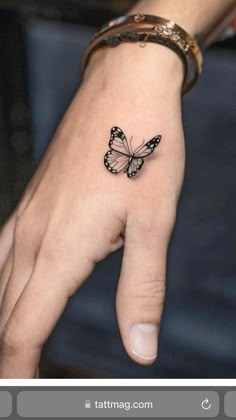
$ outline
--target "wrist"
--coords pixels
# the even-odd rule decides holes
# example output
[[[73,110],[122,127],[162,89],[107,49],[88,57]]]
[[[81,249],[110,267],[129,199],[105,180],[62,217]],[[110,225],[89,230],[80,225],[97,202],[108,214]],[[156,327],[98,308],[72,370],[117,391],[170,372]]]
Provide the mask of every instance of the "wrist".
[[[97,83],[101,83],[107,85],[110,81],[113,85],[123,82],[130,91],[134,88],[138,87],[141,93],[145,91],[162,93],[168,95],[172,92],[180,95],[183,81],[184,73],[183,65],[179,57],[172,51],[166,47],[161,45],[148,44],[143,48],[137,45],[126,43],[118,47],[108,48],[103,48],[95,52],[92,56],[86,70],[84,80],[96,79]]]

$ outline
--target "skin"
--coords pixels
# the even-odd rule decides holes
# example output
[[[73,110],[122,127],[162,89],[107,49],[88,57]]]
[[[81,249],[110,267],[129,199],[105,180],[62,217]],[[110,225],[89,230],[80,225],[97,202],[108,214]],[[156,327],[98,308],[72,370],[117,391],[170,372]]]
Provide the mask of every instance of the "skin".
[[[124,43],[119,48],[99,51],[92,57],[83,82],[58,129],[43,159],[12,216],[1,229],[0,238],[0,378],[36,378],[42,348],[62,313],[69,299],[80,287],[92,272],[96,263],[124,245],[124,253],[116,300],[117,317],[122,340],[127,353],[136,362],[145,365],[152,363],[157,355],[146,360],[133,352],[131,342],[131,331],[133,326],[139,323],[160,326],[165,293],[166,256],[170,236],[175,222],[176,210],[184,173],[185,155],[181,111],[181,89],[183,74],[182,63],[173,52],[164,47],[150,44],[143,48]],[[111,175],[103,165],[104,154],[108,149],[110,130],[113,125],[121,127],[129,139],[133,135],[133,148],[137,147],[143,140],[148,140],[158,134],[162,134],[162,141],[151,156],[147,158],[139,175],[130,181],[125,174]]]
[[[27,188],[16,210],[1,231],[0,331],[1,335],[0,352],[0,376],[30,378],[36,375],[42,347],[62,313],[68,300],[90,275],[96,264],[112,252],[124,245],[124,255],[117,296],[117,315],[123,342],[127,352],[137,363],[148,364],[154,361],[141,359],[132,352],[129,335],[132,324],[143,323],[160,324],[165,288],[166,255],[169,238],[174,224],[176,207],[184,173],[184,143],[180,112],[182,65],[173,53],[162,47],[157,62],[162,56],[170,60],[165,72],[177,66],[180,75],[173,81],[173,88],[167,98],[165,80],[160,73],[158,84],[150,48],[145,50],[146,59],[150,61],[150,66],[136,66],[144,52],[139,48],[135,50],[126,45],[118,51],[98,52],[89,67],[83,84],[67,112],[44,158]],[[103,157],[107,150],[111,126],[118,124],[128,136],[133,136],[134,148],[144,139],[148,140],[161,132],[163,140],[150,158],[145,162],[139,177],[129,180],[125,174],[115,175],[108,172],[103,163]],[[131,61],[136,69],[135,81],[131,74],[127,75]],[[144,82],[146,78],[154,81],[146,88]],[[123,59],[130,53],[130,63]],[[110,62],[116,71],[110,71]]]

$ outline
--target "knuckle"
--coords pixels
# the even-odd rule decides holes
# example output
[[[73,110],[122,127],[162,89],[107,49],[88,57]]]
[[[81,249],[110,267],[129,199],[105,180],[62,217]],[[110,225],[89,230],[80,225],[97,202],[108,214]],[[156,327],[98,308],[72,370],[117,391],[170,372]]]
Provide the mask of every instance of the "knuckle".
[[[41,228],[40,229],[41,223],[37,222],[38,218],[37,214],[35,214],[33,207],[27,206],[28,207],[24,209],[21,214],[16,215],[14,233],[14,242],[18,245],[22,245],[22,241],[24,245],[24,248],[28,243],[31,248],[33,242],[39,237],[40,232]]]
[[[21,343],[18,336],[15,332],[10,330],[7,326],[5,326],[2,331],[2,333],[0,339],[0,352],[2,356],[13,356],[19,353],[21,347]]]
[[[128,306],[134,318],[141,319],[142,322],[152,322],[154,323],[159,321],[161,316],[162,310],[164,304],[165,294],[165,283],[163,278],[159,279],[149,276],[148,279],[137,284],[132,289],[128,291],[126,297]]]
[[[27,223],[25,217],[20,217],[17,221],[15,227],[14,236],[15,242],[17,245],[19,241],[20,242],[27,237],[25,236],[28,235],[28,230]]]
[[[25,192],[23,194],[20,201],[19,201],[15,210],[16,218],[16,220],[20,218],[21,216],[25,211],[29,203],[29,201],[28,188],[27,188]]]
[[[34,228],[35,224],[33,220],[34,220],[30,211],[27,210],[18,217],[16,219],[14,234],[16,239],[18,238],[22,239],[23,238],[28,239],[28,237],[32,235],[34,231]]]
[[[159,305],[163,302],[165,294],[165,284],[163,280],[151,279],[149,275],[149,280],[143,281],[138,284],[134,290],[132,295],[134,300],[139,301],[141,305],[142,304],[150,306],[155,306]]]
[[[50,263],[54,263],[55,261],[59,261],[58,259],[62,256],[63,248],[64,248],[62,243],[61,240],[56,240],[56,238],[52,235],[48,235],[42,240],[38,256],[41,260],[45,261],[50,264]]]
[[[13,239],[13,246],[14,254],[17,259],[15,261],[17,266],[19,266],[19,262],[23,256],[24,260],[30,261],[34,257],[36,253],[37,241],[37,236],[36,232],[29,215],[24,213],[17,221],[15,225]]]

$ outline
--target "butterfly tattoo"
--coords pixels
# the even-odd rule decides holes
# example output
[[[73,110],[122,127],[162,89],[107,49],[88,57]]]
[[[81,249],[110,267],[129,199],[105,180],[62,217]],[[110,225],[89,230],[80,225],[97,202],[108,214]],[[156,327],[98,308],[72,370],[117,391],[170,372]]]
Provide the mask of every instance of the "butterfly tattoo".
[[[141,169],[144,163],[144,158],[150,155],[158,145],[161,140],[161,134],[154,137],[146,143],[144,145],[144,142],[134,150],[132,149],[131,140],[129,146],[126,136],[120,128],[115,126],[116,127],[112,127],[111,132],[109,144],[110,149],[106,153],[104,157],[104,163],[106,168],[111,172],[115,174],[122,172],[127,173],[127,177],[130,178],[134,177]]]

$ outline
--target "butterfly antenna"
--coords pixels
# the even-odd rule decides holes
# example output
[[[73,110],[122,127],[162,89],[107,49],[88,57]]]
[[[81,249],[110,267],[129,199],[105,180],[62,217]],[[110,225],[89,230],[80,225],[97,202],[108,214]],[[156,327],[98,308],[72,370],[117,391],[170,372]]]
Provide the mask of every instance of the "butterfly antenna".
[[[140,145],[135,149],[135,153],[137,153],[143,146],[145,142],[145,140],[142,140],[144,141],[140,144],[142,145]]]
[[[132,150],[130,150],[133,155],[132,141],[133,137],[133,135],[130,140],[130,149]]]

